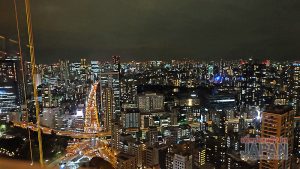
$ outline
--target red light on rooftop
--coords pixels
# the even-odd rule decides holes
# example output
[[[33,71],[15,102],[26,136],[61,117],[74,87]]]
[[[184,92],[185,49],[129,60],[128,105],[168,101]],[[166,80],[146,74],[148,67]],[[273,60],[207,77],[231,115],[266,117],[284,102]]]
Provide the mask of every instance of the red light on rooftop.
[[[264,64],[268,66],[270,65],[270,60],[265,60],[261,62],[263,63],[261,64]]]

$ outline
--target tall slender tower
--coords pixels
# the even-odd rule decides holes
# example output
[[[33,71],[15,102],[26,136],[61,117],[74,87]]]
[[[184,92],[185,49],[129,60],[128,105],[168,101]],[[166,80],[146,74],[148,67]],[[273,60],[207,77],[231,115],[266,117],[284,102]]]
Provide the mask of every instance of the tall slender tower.
[[[120,63],[120,56],[112,56],[113,62],[113,71],[121,72],[120,71],[121,68]]]
[[[111,131],[111,127],[113,112],[113,93],[111,88],[107,87],[102,89],[103,92],[101,98],[102,96],[102,111],[104,115],[103,122],[104,126],[104,130],[109,131]]]
[[[114,56],[113,59],[113,63],[112,67],[108,68],[106,67],[101,69],[100,76],[100,84],[102,95],[104,94],[102,89],[109,88],[111,88],[113,97],[112,104],[112,113],[113,111],[112,119],[118,121],[121,115],[121,106],[120,99],[121,101],[120,82],[120,72],[119,74],[120,66],[120,57],[118,56]],[[105,108],[105,100],[102,99],[101,108],[103,111]]]
[[[291,161],[293,146],[293,138],[294,140],[293,133],[294,130],[293,127],[295,111],[291,108],[293,107],[285,106],[281,106],[283,105],[279,106],[271,106],[267,108],[265,112],[263,112],[262,116],[262,120],[261,137],[263,138],[267,138],[274,137],[278,138],[282,137],[287,139],[288,141],[288,159],[276,160],[261,159],[260,162],[260,169],[286,169],[291,168]],[[276,150],[278,150],[279,146],[278,144]],[[267,152],[262,152],[265,153],[269,153]]]
[[[0,50],[0,96],[1,100],[0,105],[0,114],[2,111],[2,113],[14,111],[18,111],[20,110],[20,106],[23,102],[24,101],[23,96],[24,94],[22,90],[22,73],[20,70],[21,63],[20,62],[20,56],[15,52],[17,51],[11,51],[12,48],[10,46],[12,45],[8,39],[4,39],[4,48]]]
[[[119,123],[117,122],[113,122],[112,125],[112,133],[111,144],[113,149],[118,151],[119,150],[121,149],[120,140],[121,131],[121,127]]]

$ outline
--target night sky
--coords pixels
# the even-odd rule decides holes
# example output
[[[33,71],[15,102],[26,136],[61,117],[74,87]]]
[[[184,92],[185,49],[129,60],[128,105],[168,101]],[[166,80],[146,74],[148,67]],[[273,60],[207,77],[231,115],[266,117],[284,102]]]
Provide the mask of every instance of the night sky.
[[[179,59],[184,57],[199,60],[239,59],[252,57],[259,58],[266,58],[274,60],[300,60],[300,0],[295,0],[31,0],[33,27],[37,61],[44,63],[54,62],[62,58],[69,59],[75,61],[83,57],[101,61],[111,60],[111,55],[120,55],[122,61],[136,60],[141,61],[158,59],[162,60]],[[14,12],[13,0],[0,0],[0,34],[17,40],[17,35]],[[18,9],[21,22],[22,40],[26,41],[25,15],[24,0],[16,0],[18,4]]]

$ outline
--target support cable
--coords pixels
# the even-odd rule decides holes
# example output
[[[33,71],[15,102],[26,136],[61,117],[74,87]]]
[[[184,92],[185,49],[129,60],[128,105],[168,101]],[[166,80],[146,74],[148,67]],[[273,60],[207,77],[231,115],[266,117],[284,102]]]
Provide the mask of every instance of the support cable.
[[[16,0],[14,0],[14,6],[16,21],[17,31],[18,39],[18,43],[20,59],[21,69],[22,74],[23,90],[24,102],[27,106],[26,90],[25,83],[25,77],[23,61],[23,56],[21,44],[20,32],[19,23],[17,8],[17,5]],[[29,147],[30,151],[31,165],[33,165],[33,161],[32,146],[30,133],[30,129],[28,127],[28,131]],[[25,119],[25,120],[28,124],[28,110],[26,110]]]
[[[29,39],[29,43],[31,62],[31,74],[33,81],[33,89],[34,97],[36,112],[36,124],[38,128],[38,138],[39,148],[40,164],[42,168],[44,165],[43,158],[42,139],[40,123],[40,118],[39,114],[40,110],[39,105],[37,90],[36,75],[35,77],[36,71],[35,58],[34,45],[33,38],[32,25],[30,7],[30,0],[25,0],[26,13],[27,23],[27,27]]]

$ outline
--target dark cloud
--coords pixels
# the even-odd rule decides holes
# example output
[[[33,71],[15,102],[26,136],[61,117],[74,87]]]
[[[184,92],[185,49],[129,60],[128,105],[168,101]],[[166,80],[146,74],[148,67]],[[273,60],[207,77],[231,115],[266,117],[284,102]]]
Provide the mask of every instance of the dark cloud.
[[[287,59],[294,60],[299,59],[300,45],[300,0],[286,0],[282,1],[272,0],[83,0],[53,0],[49,1],[37,0],[31,0],[37,60],[41,62],[52,62],[62,57],[73,60],[83,57],[100,60],[105,60],[107,56],[116,55],[121,55],[123,60],[134,60],[169,59],[187,57],[202,60],[210,60],[222,58],[233,59],[246,58],[250,56],[280,60]],[[12,0],[0,0],[0,33],[16,39],[16,33]],[[23,1],[17,0],[22,22],[22,37],[26,40],[25,17]]]

